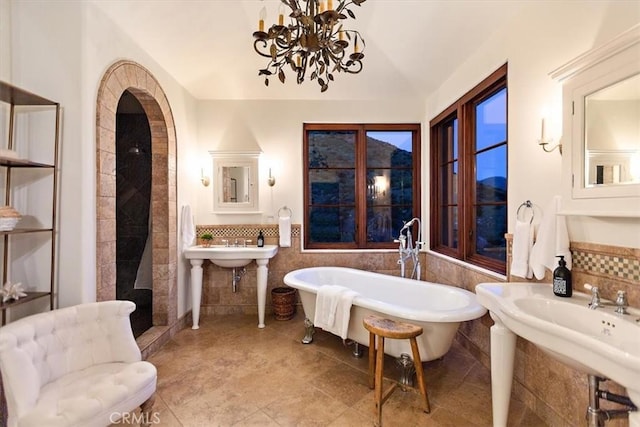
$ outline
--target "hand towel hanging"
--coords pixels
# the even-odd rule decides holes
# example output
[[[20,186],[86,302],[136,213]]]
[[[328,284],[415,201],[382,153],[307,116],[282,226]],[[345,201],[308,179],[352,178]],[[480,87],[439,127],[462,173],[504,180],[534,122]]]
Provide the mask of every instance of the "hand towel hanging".
[[[279,243],[280,247],[291,247],[291,217],[292,211],[285,206],[278,211]]]

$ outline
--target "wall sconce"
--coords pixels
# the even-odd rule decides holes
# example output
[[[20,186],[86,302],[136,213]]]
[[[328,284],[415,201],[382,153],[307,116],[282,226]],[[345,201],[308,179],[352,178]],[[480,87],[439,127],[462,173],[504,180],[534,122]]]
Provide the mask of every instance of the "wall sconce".
[[[202,185],[206,187],[209,186],[210,182],[210,178],[209,177],[204,175],[203,170],[201,167],[201,178],[200,178]]]
[[[270,167],[269,170],[268,184],[271,188],[272,187],[275,185],[276,181],[274,176],[272,176],[271,169]]]
[[[558,148],[561,155],[562,155],[562,144],[560,143],[557,144],[548,150],[547,145],[551,144],[554,140],[551,138],[546,138],[545,125],[545,120],[543,117],[541,125],[541,137],[538,141],[538,144],[542,147],[545,152],[551,152]]]

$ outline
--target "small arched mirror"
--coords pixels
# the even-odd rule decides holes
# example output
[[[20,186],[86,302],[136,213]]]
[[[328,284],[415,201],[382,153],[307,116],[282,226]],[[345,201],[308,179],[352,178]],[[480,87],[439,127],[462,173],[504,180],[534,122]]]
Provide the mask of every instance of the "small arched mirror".
[[[213,169],[214,213],[258,213],[258,159],[259,153],[215,152],[211,152],[213,159]]]

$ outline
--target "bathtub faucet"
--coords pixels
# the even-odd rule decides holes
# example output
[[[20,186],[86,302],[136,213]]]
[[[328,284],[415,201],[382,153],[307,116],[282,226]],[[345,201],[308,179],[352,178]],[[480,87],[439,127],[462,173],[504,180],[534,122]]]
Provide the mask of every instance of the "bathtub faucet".
[[[394,240],[395,243],[399,243],[399,258],[398,263],[401,269],[401,277],[405,277],[405,265],[408,260],[412,260],[413,269],[410,277],[420,281],[420,267],[419,252],[423,244],[421,240],[421,223],[419,218],[414,218],[404,224],[400,231],[399,238]],[[418,229],[415,244],[412,240],[412,228],[417,224]]]

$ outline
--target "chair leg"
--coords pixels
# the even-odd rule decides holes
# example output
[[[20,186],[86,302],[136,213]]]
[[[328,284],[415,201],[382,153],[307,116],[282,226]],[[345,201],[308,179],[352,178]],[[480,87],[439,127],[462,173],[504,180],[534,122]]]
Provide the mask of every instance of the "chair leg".
[[[410,342],[412,350],[416,372],[419,389],[424,399],[425,407],[424,413],[430,413],[430,406],[427,393],[426,386],[424,380],[424,373],[420,355],[417,343],[415,336],[414,338],[410,338]]]
[[[153,406],[155,402],[155,392],[146,401],[142,403],[140,407],[141,411],[142,421],[140,425],[142,427],[147,427],[151,425],[152,419],[153,414],[152,413]]]
[[[379,427],[382,426],[382,410],[383,400],[382,396],[383,392],[383,382],[384,360],[384,337],[379,336],[376,352],[375,379],[375,392],[374,390],[375,398],[375,425]]]
[[[369,335],[369,350],[368,354],[369,360],[369,388],[374,390],[375,384],[375,360],[376,356],[375,337],[374,333],[370,332]]]

